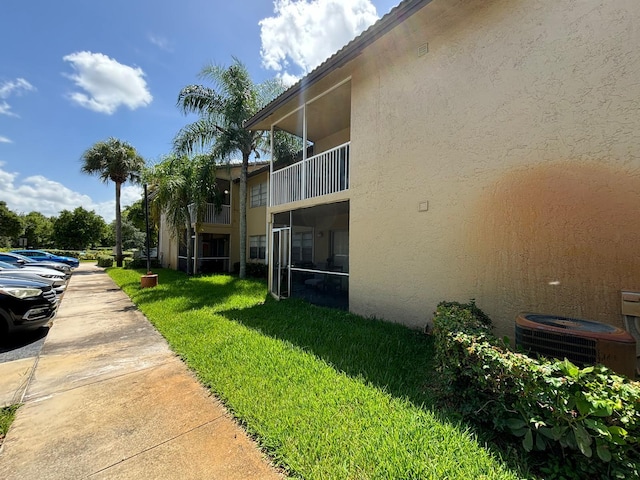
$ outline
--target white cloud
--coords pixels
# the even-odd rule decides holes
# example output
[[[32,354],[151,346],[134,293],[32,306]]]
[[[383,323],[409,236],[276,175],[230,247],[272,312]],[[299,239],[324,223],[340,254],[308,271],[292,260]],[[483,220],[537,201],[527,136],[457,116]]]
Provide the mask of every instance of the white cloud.
[[[0,114],[4,115],[17,117],[17,114],[13,113],[11,110],[11,106],[5,101],[0,101]]]
[[[103,54],[83,51],[64,56],[63,60],[70,63],[76,73],[68,76],[82,91],[73,92],[68,96],[72,101],[85,108],[101,113],[112,114],[121,106],[125,106],[132,110],[149,105],[153,98],[148,89],[142,69],[124,65]]]
[[[164,37],[153,34],[149,34],[148,39],[152,44],[163,50],[172,53],[173,49],[169,40]]]
[[[121,189],[121,203],[123,208],[130,205],[139,200],[143,197],[144,192],[142,187],[138,185],[123,185]],[[113,204],[115,209],[115,199]]]
[[[22,78],[18,78],[13,81],[7,81],[0,83],[0,99],[4,99],[0,103],[0,115],[12,116],[13,117],[18,117],[18,115],[11,111],[11,105],[5,100],[12,96],[18,96],[25,92],[33,91],[36,89],[28,81]]]
[[[57,215],[63,210],[71,211],[80,206],[102,216],[108,224],[115,218],[115,199],[99,203],[95,203],[89,196],[73,191],[60,183],[39,175],[28,177],[23,180],[18,180],[18,174],[6,171],[3,162],[0,162],[0,197],[6,202],[9,209],[17,213],[28,213],[32,211],[37,211],[48,217]],[[134,185],[123,185],[121,193],[121,208],[128,206],[142,197],[142,188]]]
[[[4,99],[8,98],[12,95],[18,95],[25,91],[32,91],[36,89],[26,80],[22,78],[18,78],[14,81],[7,81],[0,84],[0,98]]]
[[[370,0],[274,0],[274,8],[275,16],[260,20],[262,45],[261,52],[263,67],[280,72],[289,68],[291,62],[305,73],[316,67],[376,21],[378,17],[375,7]]]
[[[14,143],[9,138],[2,136],[0,136],[0,143]]]
[[[277,76],[287,88],[293,85],[299,81],[300,77],[289,73],[287,72],[280,72]]]

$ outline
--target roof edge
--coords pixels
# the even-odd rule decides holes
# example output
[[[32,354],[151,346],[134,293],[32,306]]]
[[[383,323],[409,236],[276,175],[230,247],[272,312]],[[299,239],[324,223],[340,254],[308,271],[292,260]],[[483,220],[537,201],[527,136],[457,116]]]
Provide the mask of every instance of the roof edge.
[[[244,122],[244,127],[248,129],[267,118],[271,113],[285,104],[305,89],[314,84],[334,69],[357,57],[361,52],[365,48],[387,33],[433,0],[405,0],[392,9],[375,23],[347,44],[271,102],[252,117]]]

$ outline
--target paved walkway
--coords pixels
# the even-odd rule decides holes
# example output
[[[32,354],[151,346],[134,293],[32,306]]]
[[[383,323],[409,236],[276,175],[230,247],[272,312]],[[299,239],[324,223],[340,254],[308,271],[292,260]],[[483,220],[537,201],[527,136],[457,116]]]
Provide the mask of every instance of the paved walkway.
[[[14,365],[10,362],[0,365],[0,388],[7,389],[3,396],[16,399],[24,395],[23,403],[0,451],[0,478],[7,480],[82,479],[279,479],[283,478],[264,458],[254,443],[236,423],[221,404],[209,394],[171,351],[164,340],[101,268],[82,263],[74,274],[40,355],[37,359]]]

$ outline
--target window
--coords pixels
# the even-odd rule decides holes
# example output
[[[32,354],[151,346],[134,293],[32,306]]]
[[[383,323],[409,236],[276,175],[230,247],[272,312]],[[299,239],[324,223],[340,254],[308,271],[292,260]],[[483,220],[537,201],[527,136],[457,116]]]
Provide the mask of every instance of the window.
[[[343,272],[348,272],[349,262],[349,230],[336,230],[331,232],[331,257],[332,257],[334,266],[341,268]]]
[[[251,186],[250,197],[250,204],[251,208],[263,206],[267,205],[267,183],[259,183],[261,184]]]
[[[250,236],[250,253],[249,258],[251,259],[264,260],[266,257],[266,235],[260,235],[256,236]]]
[[[313,234],[312,230],[307,232],[297,232],[292,235],[292,248],[291,252],[292,258],[292,262],[313,262]]]

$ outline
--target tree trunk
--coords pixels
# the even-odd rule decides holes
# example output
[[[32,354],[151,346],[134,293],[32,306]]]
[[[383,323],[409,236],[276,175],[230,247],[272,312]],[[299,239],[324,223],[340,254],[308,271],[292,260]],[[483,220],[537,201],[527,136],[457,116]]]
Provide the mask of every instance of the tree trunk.
[[[240,190],[239,194],[240,198],[240,263],[239,278],[246,278],[246,266],[247,222],[246,218],[247,208],[247,181],[248,167],[249,153],[243,153],[243,158],[240,179]]]
[[[123,267],[122,237],[121,210],[120,202],[121,196],[121,183],[116,182],[116,193],[115,197],[116,219],[116,263],[117,267]]]
[[[193,254],[192,243],[191,223],[190,218],[185,222],[186,230],[186,240],[187,254],[186,271],[187,275],[192,275],[192,263],[193,259],[192,258]]]

